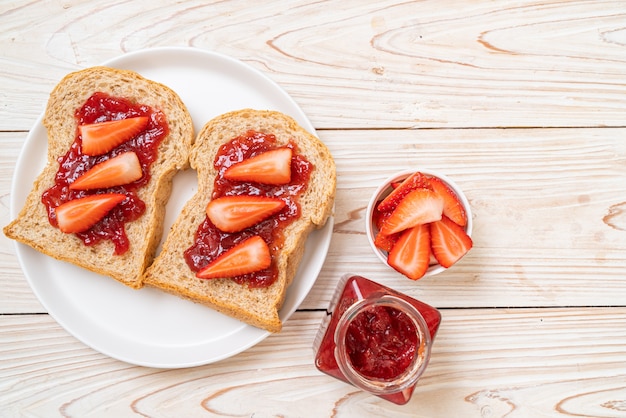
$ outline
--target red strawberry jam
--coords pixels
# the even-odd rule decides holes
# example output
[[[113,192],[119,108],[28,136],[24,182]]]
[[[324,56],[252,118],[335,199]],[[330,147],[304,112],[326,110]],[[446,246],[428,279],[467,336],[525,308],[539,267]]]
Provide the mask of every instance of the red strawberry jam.
[[[435,308],[394,290],[359,276],[343,276],[330,304],[330,315],[321,326],[314,343],[316,367],[325,373],[397,404],[404,404],[409,401],[418,380],[427,366],[430,355],[430,348],[439,327],[441,315]]]
[[[268,269],[231,278],[236,282],[251,287],[269,287],[277,278],[277,269],[274,255],[280,251],[284,242],[283,232],[286,227],[300,216],[299,196],[306,190],[314,165],[298,154],[296,144],[291,140],[287,146],[293,150],[291,165],[291,180],[288,184],[276,185],[226,180],[223,175],[225,170],[234,164],[262,153],[279,147],[275,135],[249,131],[220,146],[213,165],[218,173],[215,179],[212,200],[223,196],[244,195],[275,197],[283,199],[287,204],[281,211],[265,220],[240,232],[228,233],[221,231],[206,217],[196,232],[194,244],[185,251],[185,259],[191,270],[197,273],[217,257],[244,240],[255,235],[260,235],[269,246],[272,257],[272,263]]]
[[[140,134],[103,155],[91,156],[83,154],[81,145],[82,140],[77,128],[75,140],[66,154],[58,159],[59,166],[54,185],[42,194],[42,203],[46,206],[50,223],[58,227],[55,212],[56,207],[70,200],[93,194],[106,193],[123,193],[128,197],[118,205],[96,224],[86,231],[76,234],[88,247],[104,240],[110,240],[115,244],[115,255],[122,255],[130,248],[124,225],[137,219],[145,212],[145,204],[137,195],[137,191],[150,181],[150,167],[157,157],[158,146],[169,132],[166,116],[161,112],[148,106],[134,103],[124,98],[113,97],[101,92],[96,92],[74,113],[78,125],[90,124],[141,116],[149,117],[148,125]],[[127,151],[134,151],[139,159],[143,175],[140,179],[126,185],[87,191],[69,189],[69,185],[93,166]]]
[[[348,325],[346,333],[346,347],[349,360],[355,370],[368,378],[388,380],[395,378],[407,369],[416,354],[418,343],[416,328],[410,318],[401,310],[387,306],[375,306],[359,313]]]

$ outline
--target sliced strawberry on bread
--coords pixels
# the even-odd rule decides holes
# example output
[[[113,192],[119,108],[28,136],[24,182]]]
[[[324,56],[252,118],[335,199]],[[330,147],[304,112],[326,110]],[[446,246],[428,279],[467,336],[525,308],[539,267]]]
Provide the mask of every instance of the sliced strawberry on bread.
[[[249,195],[238,195],[236,196],[226,196],[212,200],[208,204],[206,208],[206,214],[214,225],[219,229],[224,232],[232,233],[241,231],[262,221],[273,215],[283,209],[286,205],[285,201],[279,198],[268,197]]]
[[[224,171],[223,177],[229,180],[251,182],[266,184],[277,185],[288,184],[291,180],[291,169],[292,149],[288,147],[282,147],[267,151],[232,165]]]
[[[145,116],[137,117],[84,125],[80,125],[79,129],[82,139],[82,150],[84,154],[91,156],[95,156],[104,154],[136,136],[144,130],[149,122],[149,118]]]
[[[254,236],[241,242],[219,256],[196,274],[197,277],[203,279],[226,278],[234,277],[247,274],[266,269],[271,265],[271,256],[269,248],[265,241],[260,236]]]
[[[473,244],[471,237],[469,237],[463,228],[444,215],[441,220],[434,222],[430,224],[431,244],[432,251],[434,256],[440,265],[446,268],[450,267],[454,264],[468,252],[472,248]]]
[[[467,216],[463,206],[455,192],[450,188],[439,178],[431,177],[429,179],[432,189],[442,197],[444,201],[443,214],[454,222],[463,227],[467,224]]]
[[[57,223],[60,230],[65,233],[76,233],[86,231],[106,216],[109,211],[126,199],[126,195],[117,193],[109,193],[107,194],[99,194],[71,200],[59,206],[55,209]]]
[[[381,201],[377,206],[378,211],[384,212],[394,210],[403,198],[412,191],[421,188],[430,189],[430,184],[425,175],[419,172],[415,172],[408,177],[398,185],[394,187],[394,190]]]
[[[380,232],[385,235],[390,235],[418,225],[439,220],[442,216],[444,201],[437,193],[431,190],[419,188],[412,191],[405,196],[398,204],[396,208],[389,217],[382,222],[382,226]]]
[[[107,160],[94,166],[75,180],[69,187],[71,190],[88,190],[102,188],[108,188],[131,183],[139,179],[143,176],[141,165],[136,153],[131,151],[120,154],[113,158]]]
[[[420,224],[404,231],[400,236],[388,255],[388,263],[391,267],[413,280],[421,278],[426,272],[430,264],[431,248],[430,230],[428,224]]]

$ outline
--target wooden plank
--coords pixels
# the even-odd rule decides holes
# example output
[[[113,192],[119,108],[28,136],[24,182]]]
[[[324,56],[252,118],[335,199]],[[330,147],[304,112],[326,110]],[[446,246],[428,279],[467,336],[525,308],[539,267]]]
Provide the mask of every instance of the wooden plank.
[[[334,232],[329,253],[319,279],[301,308],[317,309],[326,307],[338,278],[345,273],[358,273],[393,286],[408,294],[427,297],[429,302],[441,307],[574,306],[623,306],[626,299],[626,282],[622,279],[626,266],[626,200],[626,144],[623,140],[626,129],[599,128],[595,129],[540,129],[373,131],[324,131],[319,133],[334,155],[339,173]],[[383,265],[371,251],[365,235],[364,215],[367,202],[379,183],[397,170],[420,167],[437,169],[450,176],[466,193],[473,211],[475,247],[459,264],[437,277],[411,282]],[[17,264],[12,243],[2,235],[0,239],[0,264],[7,274],[0,276],[0,311],[5,313],[41,312],[41,308],[30,292]],[[19,134],[2,134],[0,138],[9,150],[0,156],[0,170],[7,175],[11,171],[23,136]],[[5,181],[1,183],[0,224],[8,224],[9,184]]]
[[[0,109],[0,128],[11,130],[28,130],[44,107],[49,91],[67,72],[101,63],[122,53],[158,46],[191,46],[230,55],[260,69],[286,89],[304,109],[317,128],[508,127],[624,126],[626,84],[623,18],[626,7],[622,1],[550,1],[526,0],[503,2],[430,1],[316,2],[304,0],[261,4],[243,8],[241,2],[168,1],[154,0],[148,10],[141,3],[106,5],[94,0],[81,2],[17,1],[2,7],[3,64],[0,69],[3,103]]]
[[[162,370],[132,366],[103,356],[70,337],[47,315],[0,317],[0,414],[10,416],[82,416],[87,414],[125,416],[135,415],[150,416],[323,416],[348,417],[379,416],[416,416],[513,417],[569,415],[574,416],[617,416],[623,414],[626,400],[623,385],[626,378],[626,334],[615,331],[626,328],[626,308],[610,309],[545,309],[540,311],[523,309],[443,310],[443,321],[433,347],[431,361],[410,403],[401,407],[368,395],[319,372],[314,367],[311,345],[323,312],[297,313],[281,333],[236,356],[211,365],[181,370]]]

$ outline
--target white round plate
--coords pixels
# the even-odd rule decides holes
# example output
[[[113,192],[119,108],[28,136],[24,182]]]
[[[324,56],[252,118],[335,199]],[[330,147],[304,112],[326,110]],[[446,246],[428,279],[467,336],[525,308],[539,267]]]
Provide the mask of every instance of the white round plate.
[[[260,342],[271,333],[245,324],[208,308],[150,288],[133,290],[114,280],[48,257],[23,244],[17,244],[17,255],[28,282],[48,313],[70,333],[87,345],[108,356],[136,365],[164,368],[181,368],[211,363],[234,355]],[[177,92],[189,109],[197,132],[211,118],[228,111],[249,108],[278,110],[293,117],[308,131],[315,134],[314,127],[291,97],[274,82],[258,71],[239,61],[223,55],[191,48],[157,48],[130,53],[103,63],[108,66],[136,71],[145,77],[165,84]],[[280,315],[283,322],[287,320],[305,298],[317,278],[327,254],[333,226],[331,217],[325,227],[312,233],[308,239],[305,253],[294,281],[288,290]],[[17,216],[36,177],[45,165],[47,138],[42,122],[43,114],[29,133],[18,160],[12,186],[11,217]],[[176,176],[171,198],[167,206],[164,231],[168,230],[183,205],[197,189],[196,173],[191,169]]]

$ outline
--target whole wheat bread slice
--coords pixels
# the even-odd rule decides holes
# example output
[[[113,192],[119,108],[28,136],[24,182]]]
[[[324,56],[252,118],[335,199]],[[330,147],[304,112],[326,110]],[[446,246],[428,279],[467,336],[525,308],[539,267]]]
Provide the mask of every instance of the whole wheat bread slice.
[[[18,217],[4,228],[5,235],[54,258],[72,263],[97,273],[109,276],[133,288],[141,288],[143,273],[154,257],[154,253],[161,239],[165,204],[169,198],[173,175],[179,170],[187,167],[189,152],[194,139],[193,124],[187,108],[175,92],[162,84],[147,79],[134,72],[104,67],[93,67],[67,75],[51,92],[43,120],[48,136],[47,164],[36,180]],[[75,113],[94,92],[102,92],[116,97],[120,97],[161,110],[166,116],[170,132],[159,145],[157,160],[151,165],[151,178],[148,184],[137,191],[138,197],[146,203],[146,211],[138,220],[126,224],[126,233],[130,243],[129,251],[121,255],[114,255],[114,245],[109,241],[103,241],[91,247],[85,246],[81,240],[73,234],[65,234],[49,223],[45,206],[41,201],[42,193],[54,184],[54,178],[59,166],[57,158],[64,155],[74,141],[77,127]]]
[[[198,191],[186,204],[169,232],[161,252],[146,273],[144,283],[204,305],[257,327],[273,332],[279,332],[282,326],[278,312],[284,300],[286,290],[293,279],[304,251],[306,238],[313,229],[322,227],[330,215],[333,207],[336,185],[336,175],[334,161],[328,149],[320,140],[303,129],[290,117],[278,112],[244,109],[219,116],[208,122],[198,134],[190,156],[191,166],[198,172]],[[205,280],[196,278],[195,274],[186,263],[182,253],[193,244],[196,230],[205,217],[205,209],[210,198],[217,173],[214,167],[214,160],[221,145],[249,130],[276,135],[278,145],[287,144],[291,138],[295,140],[299,153],[315,166],[305,192],[300,196],[301,216],[287,227],[284,233],[285,241],[276,261],[279,272],[277,280],[268,288],[250,288],[227,278]]]

